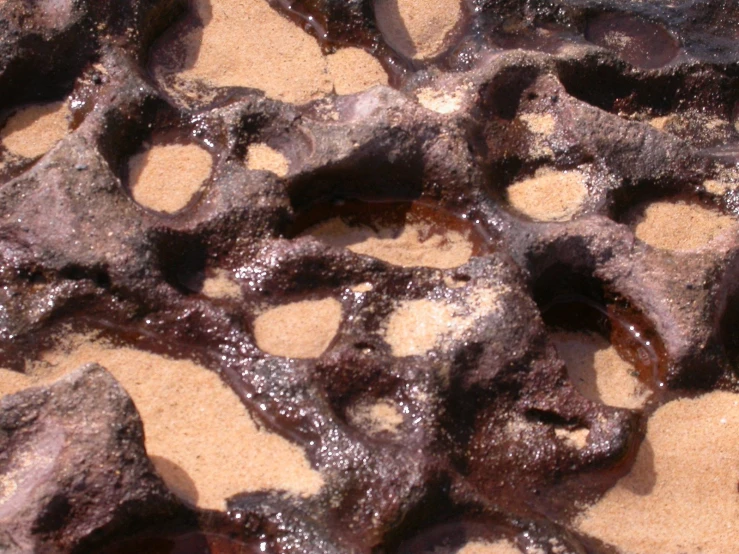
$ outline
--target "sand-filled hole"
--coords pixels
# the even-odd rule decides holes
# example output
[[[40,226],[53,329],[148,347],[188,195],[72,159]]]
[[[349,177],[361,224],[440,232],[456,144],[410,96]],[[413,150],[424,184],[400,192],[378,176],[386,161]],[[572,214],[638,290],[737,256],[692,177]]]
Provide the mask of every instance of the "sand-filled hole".
[[[378,26],[386,41],[404,56],[411,58],[429,58],[442,52],[445,48],[452,32],[462,18],[462,8],[460,0],[376,0],[375,11]]]
[[[633,365],[620,357],[615,347],[595,333],[558,332],[553,334],[552,338],[559,355],[566,364],[570,380],[582,395],[589,400],[615,407],[634,409],[642,408],[650,392],[639,380],[638,373]]]
[[[342,94],[357,92],[378,84],[387,84],[387,75],[376,58],[361,49],[345,48],[332,55],[325,56],[315,38],[270,7],[268,0],[221,0],[214,2],[207,0],[194,0],[192,15],[174,28],[155,47],[152,57],[153,71],[164,82],[186,91],[189,83],[199,82],[212,87],[248,87],[265,91],[268,97],[290,102],[303,103],[335,92]]]
[[[443,269],[455,268],[466,263],[474,255],[478,255],[488,247],[472,224],[451,214],[421,204],[363,203],[350,203],[335,217],[331,217],[309,227],[302,232],[301,236],[311,236],[336,248],[346,248],[355,253],[376,258],[391,264],[404,267],[429,267]]]
[[[507,200],[514,209],[534,220],[541,221],[565,221],[570,219],[580,211],[588,195],[584,174],[578,170],[560,171],[547,168],[540,168],[533,177],[512,184],[506,190]]]
[[[444,350],[446,345],[454,341],[461,340],[478,325],[482,318],[500,309],[500,297],[506,289],[502,287],[477,289],[462,301],[456,301],[424,299],[410,300],[398,302],[395,309],[388,317],[384,332],[384,339],[390,347],[393,355],[401,357],[405,356],[424,355],[435,349]]]
[[[283,154],[267,145],[262,143],[250,145],[247,152],[246,164],[248,169],[270,171],[280,177],[287,176],[289,164],[287,159]]]
[[[597,503],[582,514],[578,521],[578,529],[617,547],[620,551],[638,554],[660,554],[681,552],[718,554],[730,551],[739,542],[739,443],[736,439],[739,429],[739,395],[725,392],[713,392],[698,398],[673,401],[659,408],[649,420],[646,435],[630,473],[623,478]]]
[[[728,231],[736,228],[736,220],[732,217],[694,203],[682,202],[658,201],[650,204],[635,218],[634,231],[637,238],[655,248],[676,251],[688,251],[695,250],[708,245],[716,238]]]
[[[213,161],[209,152],[194,144],[167,144],[163,145],[154,145],[135,155],[129,160],[128,171],[131,194],[136,202],[152,210],[169,213],[177,212],[186,206],[200,189],[211,174]]]
[[[147,452],[169,487],[185,500],[202,508],[224,510],[226,498],[241,492],[269,489],[283,490],[296,495],[311,495],[317,493],[323,483],[321,475],[313,470],[301,449],[277,435],[258,428],[236,394],[224,384],[216,373],[190,361],[172,359],[130,347],[117,346],[91,335],[75,335],[67,338],[62,345],[43,354],[40,360],[30,365],[27,375],[0,369],[0,395],[9,394],[26,387],[45,383],[72,371],[85,363],[96,362],[110,371],[131,396],[144,422]]]
[[[257,346],[262,350],[272,355],[290,358],[314,358],[319,356],[326,350],[337,333],[341,322],[342,314],[341,302],[334,298],[326,298],[318,300],[305,300],[268,308],[257,316],[254,323],[254,333]]]
[[[0,142],[10,152],[18,156],[31,159],[43,155],[57,144],[70,131],[71,113],[66,102],[62,101],[26,107],[11,116],[0,131]]]
[[[394,402],[387,400],[381,400],[373,403],[361,403],[350,410],[349,419],[357,426],[364,429],[373,434],[382,433],[396,434],[404,420],[401,408]]]
[[[241,287],[233,278],[232,273],[227,270],[222,269],[218,269],[213,271],[205,277],[201,291],[203,295],[211,298],[222,299],[237,299],[241,297]]]

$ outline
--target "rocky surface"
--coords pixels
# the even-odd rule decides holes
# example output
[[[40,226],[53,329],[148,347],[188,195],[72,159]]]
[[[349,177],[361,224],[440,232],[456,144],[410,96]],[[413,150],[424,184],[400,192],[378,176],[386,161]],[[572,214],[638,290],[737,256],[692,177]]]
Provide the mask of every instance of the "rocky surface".
[[[70,552],[89,548],[117,534],[145,528],[152,519],[171,520],[183,511],[157,475],[144,450],[141,421],[128,395],[103,368],[90,364],[46,388],[35,388],[4,397],[0,402],[0,441],[2,477],[0,481],[0,550],[10,553],[41,552]]]
[[[227,527],[247,543],[282,552],[415,552],[443,536],[510,537],[521,547],[561,553],[610,553],[612,548],[570,530],[567,520],[581,503],[595,499],[629,469],[650,409],[672,395],[712,389],[737,390],[737,233],[723,235],[701,250],[685,253],[657,249],[635,238],[633,212],[652,200],[688,200],[722,213],[735,214],[739,134],[735,127],[738,84],[736,34],[739,11],[722,1],[612,3],[596,1],[527,2],[478,0],[466,4],[465,29],[443,55],[415,63],[392,51],[375,26],[370,0],[309,0],[274,6],[297,20],[309,14],[321,22],[326,49],[348,44],[369,48],[382,60],[395,85],[298,105],[280,103],[252,89],[219,89],[202,96],[166,93],[148,70],[146,53],[155,38],[188,8],[181,2],[156,0],[120,2],[0,2],[0,122],[24,103],[69,99],[73,129],[51,151],[36,160],[17,158],[0,146],[0,349],[5,365],[21,369],[63,327],[106,330],[117,339],[177,356],[197,358],[224,378],[267,426],[302,446],[328,483],[316,498],[296,502],[271,493],[233,497],[228,516],[190,514],[213,553],[236,547],[206,534]],[[19,482],[15,499],[0,501],[0,536],[10,547],[85,551],[87,539],[128,537],[127,524],[175,507],[143,456],[140,424],[127,398],[101,369],[90,368],[58,385],[5,398],[0,405],[3,484],[31,451],[39,471]],[[478,245],[472,260],[454,269],[394,266],[302,235],[308,225],[337,214],[345,202],[421,203],[474,224]],[[596,326],[632,358],[654,399],[645,411],[618,410],[580,397],[548,337],[552,308],[562,304],[605,314]],[[213,154],[212,176],[185,209],[171,215],[144,208],[132,199],[126,164],[146,141],[161,136],[196,144]],[[341,299],[343,322],[329,348],[316,359],[288,359],[266,354],[256,346],[252,324],[262,305],[328,295]],[[397,303],[430,298],[458,306],[475,324],[427,355],[394,357],[382,333]],[[541,168],[583,172],[589,194],[569,222],[538,222],[508,205],[506,187],[534,175]],[[403,420],[394,436],[371,434],[353,424],[349,415],[356,406],[379,399],[402,407]],[[290,163],[286,176],[245,168],[246,149],[260,142],[278,149]],[[210,298],[201,293],[205,277],[226,269],[241,288],[242,299]],[[367,282],[373,287],[360,295],[351,289]]]

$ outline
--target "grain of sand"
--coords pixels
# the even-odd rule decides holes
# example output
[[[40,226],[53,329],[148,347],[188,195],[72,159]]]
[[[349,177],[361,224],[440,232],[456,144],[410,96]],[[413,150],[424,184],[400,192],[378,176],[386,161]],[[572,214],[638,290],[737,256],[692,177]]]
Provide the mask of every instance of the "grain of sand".
[[[26,387],[47,383],[87,363],[97,362],[111,372],[133,399],[144,423],[147,451],[168,486],[183,499],[201,508],[223,510],[227,498],[240,492],[275,489],[298,495],[314,495],[323,485],[322,476],[311,468],[302,450],[279,436],[259,428],[234,392],[223,383],[217,374],[191,361],[171,359],[129,347],[119,347],[89,335],[69,337],[64,344],[44,354],[39,362],[31,364],[27,375],[0,369],[0,395],[9,394]]]

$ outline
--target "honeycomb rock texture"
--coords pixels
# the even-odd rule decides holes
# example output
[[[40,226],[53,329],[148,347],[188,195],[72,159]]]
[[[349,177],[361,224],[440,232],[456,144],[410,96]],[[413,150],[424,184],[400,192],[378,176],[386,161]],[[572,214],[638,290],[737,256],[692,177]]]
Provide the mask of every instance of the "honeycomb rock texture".
[[[445,52],[427,60],[406,60],[381,36],[371,0],[271,0],[272,8],[304,27],[327,52],[349,46],[364,48],[382,62],[392,85],[296,105],[267,98],[260,90],[235,87],[181,94],[157,80],[148,56],[153,43],[193,8],[182,0],[0,0],[0,124],[25,105],[66,100],[71,111],[70,131],[45,155],[29,160],[0,147],[0,359],[19,372],[64,330],[105,332],[121,342],[201,363],[222,376],[262,425],[299,445],[326,482],[318,495],[302,498],[271,490],[233,496],[227,514],[178,508],[144,458],[140,424],[131,404],[103,370],[92,367],[56,385],[3,399],[0,409],[0,479],[6,479],[13,456],[25,449],[65,461],[33,474],[39,481],[23,506],[0,499],[0,539],[19,552],[99,552],[103,538],[112,552],[142,552],[157,533],[203,542],[203,552],[339,553],[428,552],[435,541],[460,549],[459,537],[507,539],[529,552],[611,554],[615,548],[578,533],[570,523],[579,509],[603,495],[632,465],[650,413],[669,398],[710,390],[739,391],[739,243],[736,230],[719,233],[695,251],[660,249],[636,237],[636,226],[652,201],[682,202],[734,217],[738,210],[739,6],[724,1],[470,0]],[[419,208],[436,227],[459,226],[474,244],[471,260],[456,268],[405,267],[330,244],[309,233],[313,225],[334,218],[402,216]],[[549,335],[557,327],[604,334],[634,366],[651,397],[643,410],[619,409],[584,398],[573,385]],[[212,155],[212,173],[186,206],[171,215],[139,205],[132,195],[128,163],[133,156],[157,141],[198,145]],[[341,301],[342,320],[335,338],[318,358],[287,358],[267,354],[255,343],[254,320],[268,306],[329,296]],[[541,221],[510,201],[508,186],[554,174],[576,175],[587,192],[562,221]],[[394,356],[387,324],[402,306],[423,306],[425,301],[452,319],[447,331],[418,355]],[[373,432],[352,417],[360,407],[381,401],[398,407],[403,419],[392,432]],[[266,143],[288,160],[285,175],[246,167],[249,146]],[[238,285],[241,297],[205,295],[204,280],[223,271]],[[112,478],[93,494],[78,490],[74,480],[90,465],[87,488]],[[80,439],[67,454],[63,432]],[[141,544],[132,535],[146,527]],[[573,323],[567,311],[585,316]]]

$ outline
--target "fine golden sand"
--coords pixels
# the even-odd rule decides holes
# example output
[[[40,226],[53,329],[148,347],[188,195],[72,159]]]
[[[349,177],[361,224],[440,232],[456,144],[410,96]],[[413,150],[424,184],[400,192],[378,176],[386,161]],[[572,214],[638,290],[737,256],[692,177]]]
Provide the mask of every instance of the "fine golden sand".
[[[49,382],[87,363],[98,363],[109,370],[131,396],[143,420],[148,454],[169,487],[183,499],[202,508],[224,510],[227,497],[242,492],[272,489],[283,490],[296,495],[314,495],[324,483],[321,475],[312,469],[304,454],[298,447],[277,435],[259,428],[234,392],[224,384],[216,373],[187,360],[176,360],[128,347],[114,346],[93,336],[71,336],[60,346],[44,354],[39,362],[32,364],[27,375],[0,369],[0,395],[10,394],[24,388]]]

